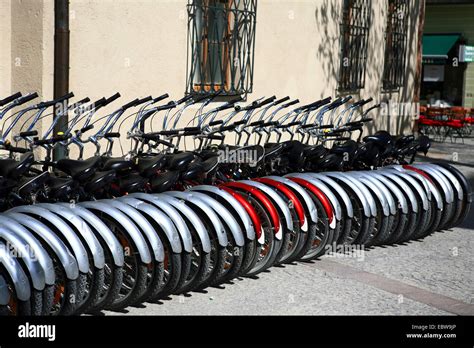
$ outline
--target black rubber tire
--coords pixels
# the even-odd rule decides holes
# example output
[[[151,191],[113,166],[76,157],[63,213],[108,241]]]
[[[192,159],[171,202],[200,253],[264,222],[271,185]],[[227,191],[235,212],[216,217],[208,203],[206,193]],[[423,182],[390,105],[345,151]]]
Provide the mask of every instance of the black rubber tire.
[[[114,311],[120,311],[134,303],[139,299],[146,290],[147,286],[147,280],[148,266],[140,261],[136,266],[136,273],[133,288],[126,296],[117,296],[114,300],[110,305],[105,308]]]
[[[398,242],[402,237],[404,233],[405,233],[409,223],[409,216],[408,214],[404,214],[400,208],[398,212],[395,217],[390,235],[387,241],[386,242],[387,245],[398,243]]]
[[[106,308],[109,308],[110,306],[119,295],[122,286],[123,272],[123,268],[119,267],[112,263],[113,264],[106,264],[106,267],[104,269],[104,287],[100,293],[99,298],[92,308],[87,309],[87,313],[95,314],[100,311]]]
[[[212,271],[208,275],[204,281],[195,289],[200,290],[213,285],[216,285],[220,283],[224,272],[225,262],[226,252],[227,254],[226,248],[219,245],[216,246],[218,247],[214,247],[211,253],[211,263]]]
[[[148,268],[148,277],[147,275],[148,280],[145,293],[141,296],[133,303],[130,305],[136,306],[144,302],[148,302],[151,298],[155,298],[162,290],[164,286],[164,264],[155,260],[152,266]]]
[[[243,263],[241,269],[239,273],[239,276],[244,276],[255,266],[256,260],[257,240],[255,235],[255,237],[252,241],[246,238],[245,242],[244,251],[244,258]]]
[[[449,221],[450,221],[455,213],[453,203],[446,203],[445,201],[442,217],[438,227],[437,230],[442,230],[447,229]]]
[[[247,194],[244,195],[255,209],[261,222],[264,235],[264,245],[266,244],[268,248],[264,257],[261,259],[261,248],[262,246],[256,239],[255,244],[255,256],[252,261],[253,265],[250,269],[245,272],[245,276],[252,277],[270,268],[274,263],[275,258],[281,246],[282,242],[276,238],[274,228],[268,214],[259,201]]]
[[[165,254],[168,259],[164,263],[164,283],[162,289],[156,296],[149,298],[149,301],[156,301],[160,299],[168,297],[176,292],[181,279],[182,260],[182,255],[178,253],[174,253],[169,250],[171,249],[166,249]],[[165,274],[168,273],[168,275]]]
[[[327,248],[331,247],[331,243],[333,240],[333,230],[329,228],[329,220],[328,216],[321,203],[313,194],[312,197],[317,207],[318,215],[318,224],[311,224],[310,228],[314,229],[314,232],[311,232],[314,236],[313,240],[308,251],[300,258],[300,261],[310,261],[319,258],[327,252]]]
[[[36,289],[32,289],[30,299],[31,310],[30,313],[31,316],[39,316],[42,314],[43,306],[43,291],[40,291]]]
[[[227,248],[227,254],[231,254],[232,262],[229,270],[226,271],[223,275],[221,282],[227,282],[239,276],[242,266],[244,259],[244,246],[230,245]],[[231,238],[229,235],[229,242]],[[232,240],[232,245],[234,242]]]
[[[50,312],[53,304],[54,298],[54,285],[46,285],[44,290],[43,291],[43,307],[41,315],[44,316],[49,315]]]
[[[316,235],[317,228],[317,224],[313,222],[308,222],[308,231],[304,234],[306,234],[306,237],[303,246],[299,252],[295,255],[294,256],[293,261],[297,261],[304,257],[309,251],[315,239]]]
[[[88,291],[88,295],[86,299],[81,303],[80,302],[76,309],[76,314],[80,314],[85,313],[89,310],[94,307],[99,300],[100,296],[100,293],[104,286],[105,282],[105,273],[104,269],[99,269],[94,267],[92,272],[90,272],[86,279],[85,288],[89,283],[89,287]]]
[[[65,316],[73,315],[76,309],[76,299],[78,295],[79,282],[79,278],[73,280],[68,280],[65,285],[64,290],[64,296],[65,298],[64,303],[60,310],[57,314]],[[80,273],[79,277],[82,275]]]
[[[179,280],[174,290],[173,289],[173,293],[182,293],[187,280],[191,271],[192,262],[191,258],[191,254],[183,251],[181,254],[181,272]]]

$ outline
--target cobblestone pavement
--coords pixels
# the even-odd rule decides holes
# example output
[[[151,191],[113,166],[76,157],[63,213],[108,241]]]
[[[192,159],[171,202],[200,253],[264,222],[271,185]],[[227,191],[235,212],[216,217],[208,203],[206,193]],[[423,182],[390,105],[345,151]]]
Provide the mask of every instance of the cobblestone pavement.
[[[201,293],[193,293],[188,296],[174,296],[157,304],[147,304],[139,308],[130,308],[124,313],[105,313],[113,315],[119,314],[148,315],[301,315],[423,315],[474,314],[474,258],[472,254],[474,247],[474,213],[471,209],[471,214],[462,226],[446,231],[435,233],[424,240],[412,242],[397,246],[379,247],[364,251],[356,257],[325,257],[320,261],[275,267],[253,279],[238,279],[219,288],[211,288]],[[474,139],[467,139],[464,143],[434,143],[428,158],[419,159],[453,161],[474,184],[474,155],[471,151],[474,147]]]

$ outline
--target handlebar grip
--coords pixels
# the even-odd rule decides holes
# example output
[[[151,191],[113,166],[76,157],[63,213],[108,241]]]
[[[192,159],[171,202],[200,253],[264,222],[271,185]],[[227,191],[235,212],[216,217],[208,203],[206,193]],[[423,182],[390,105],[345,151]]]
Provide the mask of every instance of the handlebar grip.
[[[370,98],[364,101],[361,106],[365,105],[373,101],[373,99],[371,96]]]
[[[285,97],[281,99],[274,101],[273,104],[275,106],[285,102],[289,100],[291,98],[288,96],[286,97]]]
[[[121,134],[117,132],[109,132],[104,134],[104,138],[108,139],[111,138],[120,138]]]
[[[217,121],[210,122],[209,125],[211,127],[223,124],[223,120],[215,120]]]
[[[235,125],[233,126],[237,127],[241,125],[243,125],[247,123],[247,120],[240,120],[235,122],[231,125]]]
[[[27,131],[19,133],[19,136],[23,138],[32,136],[36,136],[38,135],[38,131],[34,130],[30,131]]]
[[[106,98],[104,96],[103,98],[96,100],[91,106],[91,108],[95,108],[93,109],[97,110],[104,106],[105,102],[106,102]]]
[[[301,125],[301,122],[297,121],[294,121],[296,122],[292,122],[287,124],[281,124],[276,126],[276,128],[282,129],[283,128],[287,128],[295,126]]]
[[[7,149],[8,150],[11,152],[22,153],[27,153],[31,151],[30,149],[18,147],[9,146]]]
[[[299,99],[297,99],[295,100],[283,105],[282,107],[286,108],[294,105],[299,103],[300,102]]]
[[[188,101],[194,97],[190,94],[186,96],[185,96],[176,102],[177,105],[179,105]]]
[[[142,99],[138,99],[135,104],[134,106],[137,106],[150,101],[152,100],[152,96],[147,96],[149,97],[146,97]]]
[[[116,93],[110,97],[105,99],[104,106],[105,106],[111,103],[122,96],[118,92]]]
[[[365,118],[367,119],[363,119],[359,122],[365,123],[374,121],[373,120],[372,118]]]
[[[177,135],[180,133],[176,130],[166,130],[158,132],[158,134],[165,136]]]
[[[264,121],[257,121],[252,123],[251,122],[248,126],[252,127],[256,127],[260,126],[261,127],[264,123]]]
[[[80,130],[81,133],[84,133],[88,131],[93,129],[94,127],[94,125],[92,124],[89,125],[81,129]]]
[[[90,98],[88,97],[84,98],[83,99],[78,101],[73,104],[77,105],[84,104],[90,102]]]
[[[257,106],[256,104],[256,108],[262,107],[273,102],[276,98],[276,96],[273,96],[264,100],[260,103]]]
[[[169,97],[169,95],[170,94],[166,93],[162,95],[153,99],[153,103],[156,103],[165,99]]]
[[[260,127],[263,127],[276,126],[280,123],[276,121],[270,121],[272,122],[267,122],[262,124]]]
[[[162,132],[154,132],[156,133],[151,133],[143,134],[140,136],[144,139],[151,140],[158,140],[161,133]]]
[[[216,107],[216,111],[221,111],[234,107],[234,104],[243,100],[242,96],[237,98],[232,100],[227,102],[227,103],[217,108]]]
[[[219,132],[223,132],[233,130],[237,127],[235,125],[231,124],[232,125],[222,126],[219,128]]]
[[[5,105],[15,100],[16,99],[20,98],[22,95],[22,93],[20,92],[18,92],[14,94],[1,100],[0,101],[0,107]]]
[[[185,132],[192,131],[201,131],[201,128],[196,126],[194,127],[186,127],[182,130]]]
[[[38,107],[41,108],[46,108],[62,102],[74,97],[74,93],[72,92],[69,93],[63,96],[47,102],[43,102],[38,104]]]
[[[191,136],[198,135],[202,134],[202,131],[200,130],[192,130],[190,131],[185,131],[183,134],[183,136]]]
[[[123,105],[121,109],[124,110],[125,110],[132,107],[136,105],[136,104],[139,100],[140,99],[136,99],[132,101],[124,105]]]
[[[35,91],[34,93],[24,96],[18,99],[17,105],[20,105],[28,102],[38,97],[38,95]]]
[[[174,147],[174,145],[170,142],[163,140],[160,139],[156,141],[158,142],[156,143],[164,145],[168,147]]]

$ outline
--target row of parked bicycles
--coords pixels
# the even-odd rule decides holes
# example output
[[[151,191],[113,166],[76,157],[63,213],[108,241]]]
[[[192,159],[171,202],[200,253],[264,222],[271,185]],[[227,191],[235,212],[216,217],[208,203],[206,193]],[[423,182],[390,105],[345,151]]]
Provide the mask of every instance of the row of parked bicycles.
[[[4,315],[75,315],[110,310],[118,311],[145,302],[155,302],[174,294],[183,294],[228,282],[237,277],[253,277],[275,265],[314,260],[342,245],[371,246],[403,243],[461,223],[469,212],[472,188],[459,170],[448,164],[413,163],[417,153],[429,151],[430,141],[425,135],[392,137],[385,130],[363,137],[364,126],[371,122],[370,113],[379,108],[369,100],[352,101],[352,97],[328,98],[303,105],[289,98],[262,98],[247,104],[239,98],[216,103],[219,93],[167,102],[168,95],[133,100],[101,115],[100,111],[112,109],[120,94],[92,102],[87,98],[71,103],[72,93],[58,99],[34,104],[36,93],[24,95],[17,93],[0,101],[0,119],[4,120],[0,140],[0,147],[8,157],[0,161],[0,313]],[[38,122],[49,118],[51,126],[40,135],[36,129]],[[64,149],[67,158],[53,160],[55,148]],[[83,159],[86,147],[96,148],[94,157]],[[55,125],[68,122],[61,133],[54,133]],[[119,143],[122,156],[113,156],[115,143]]]

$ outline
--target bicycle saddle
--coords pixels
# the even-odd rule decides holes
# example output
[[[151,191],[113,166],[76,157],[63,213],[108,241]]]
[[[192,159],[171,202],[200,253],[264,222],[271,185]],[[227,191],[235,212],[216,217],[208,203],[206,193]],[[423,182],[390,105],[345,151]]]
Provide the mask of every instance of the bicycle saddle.
[[[142,192],[146,185],[148,181],[147,179],[138,174],[134,173],[120,180],[120,187],[123,192],[131,193],[136,192]]]
[[[110,158],[104,157],[103,160],[102,167],[101,169],[105,171],[113,170],[117,171],[121,171],[130,170],[133,168],[133,162],[129,160],[126,160],[122,158]]]
[[[383,147],[387,147],[389,145],[393,143],[393,141],[392,137],[388,132],[384,131],[379,131],[375,133],[375,134],[364,137],[363,141],[368,142],[373,142]]]
[[[154,178],[151,181],[151,185],[153,192],[158,193],[164,192],[172,188],[179,178],[179,172],[175,171],[169,171],[158,175]]]
[[[331,153],[344,155],[345,154],[354,155],[354,154],[358,148],[358,143],[353,140],[349,140],[341,144],[334,145],[331,150]]]
[[[138,157],[136,161],[137,161],[137,168],[141,175],[145,177],[151,177],[156,174],[157,171],[161,169],[165,166],[167,160],[165,154],[161,154],[154,156],[142,157]]]
[[[40,174],[33,177],[25,177],[20,180],[18,186],[19,187],[18,192],[20,196],[28,195],[29,194],[37,190],[47,182],[49,177],[49,173],[48,172],[44,172]]]
[[[110,171],[100,172],[96,172],[88,182],[86,183],[85,188],[86,192],[93,192],[97,191],[101,189],[112,182],[116,177],[116,172],[112,170]]]
[[[189,165],[185,171],[181,173],[181,179],[184,180],[194,180],[198,178],[201,175],[205,173],[205,171],[203,167],[201,162],[194,162]]]
[[[277,157],[282,153],[284,149],[284,145],[282,144],[271,144],[269,147],[265,146],[265,155],[264,155],[266,159],[271,159]],[[270,144],[265,144],[268,145]]]
[[[63,197],[68,194],[74,185],[75,184],[73,179],[69,178],[62,178],[54,176],[50,176],[48,182],[47,180],[47,184],[50,190],[50,194],[51,196],[56,198]]]
[[[19,161],[12,159],[4,159],[0,160],[0,176],[7,178],[16,178],[22,175],[27,172],[33,163],[34,159],[33,153],[29,152],[20,157]]]
[[[171,170],[183,171],[194,159],[195,157],[193,153],[189,152],[182,152],[180,153],[167,155],[167,167]]]
[[[217,156],[213,156],[204,161],[200,163],[203,168],[204,172],[207,174],[216,169],[219,163],[219,159]]]
[[[337,170],[339,171],[343,169],[343,162],[339,154],[327,154],[329,155],[325,156],[323,160],[318,163],[318,164],[321,169],[330,170]]]
[[[72,177],[77,180],[81,182],[88,180],[95,172],[96,168],[100,165],[101,161],[101,157],[92,157],[85,160],[62,159],[57,162],[56,167],[60,170],[64,172]]]

